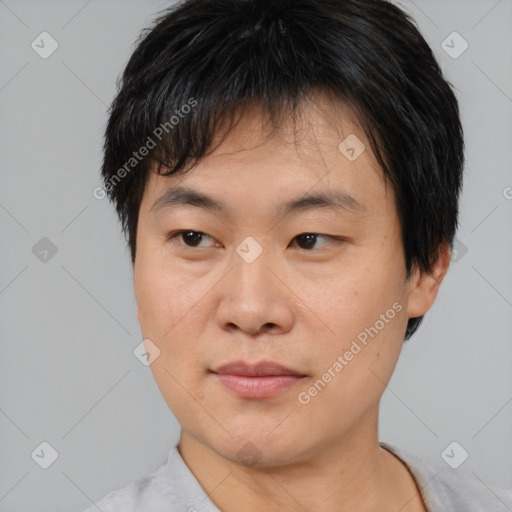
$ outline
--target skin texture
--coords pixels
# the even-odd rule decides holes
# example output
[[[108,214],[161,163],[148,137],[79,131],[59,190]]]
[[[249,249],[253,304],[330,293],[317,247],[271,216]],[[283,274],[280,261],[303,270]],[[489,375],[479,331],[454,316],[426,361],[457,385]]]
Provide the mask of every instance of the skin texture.
[[[222,510],[349,511],[409,512],[425,510],[414,480],[402,462],[378,445],[378,404],[399,358],[408,318],[423,315],[432,305],[450,262],[450,248],[442,246],[432,275],[415,272],[407,282],[400,227],[392,187],[385,181],[365,135],[348,108],[319,99],[307,104],[295,133],[289,124],[269,139],[257,107],[247,113],[222,145],[181,178],[150,175],[140,208],[134,278],[138,318],[144,339],[149,339],[161,352],[150,366],[163,396],[182,428],[179,452],[213,502]],[[208,371],[238,359],[249,363],[272,360],[307,375],[294,386],[271,398],[241,398],[225,387]],[[284,202],[314,192],[344,190],[364,204],[367,211],[355,214],[321,207],[280,217],[275,210]],[[306,404],[299,402],[299,393],[306,392],[347,351],[360,333],[371,326],[397,302],[401,307],[350,361]],[[227,204],[227,215],[188,205],[150,212],[150,208],[168,187],[178,185],[199,191]],[[355,134],[367,148],[354,162],[349,161],[337,147],[350,134]],[[235,250],[250,235],[264,251],[249,264]],[[168,241],[167,234],[177,230],[191,230],[207,234],[199,241],[181,236]],[[344,238],[345,242],[320,236],[308,244],[295,238],[305,232]],[[251,463],[241,461],[239,450],[253,455]]]

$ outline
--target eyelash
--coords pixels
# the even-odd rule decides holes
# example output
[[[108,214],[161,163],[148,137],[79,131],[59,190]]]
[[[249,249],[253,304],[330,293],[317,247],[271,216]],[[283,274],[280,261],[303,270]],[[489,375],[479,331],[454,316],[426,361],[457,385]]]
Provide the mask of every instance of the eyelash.
[[[307,235],[329,239],[335,242],[343,242],[347,240],[347,238],[328,235],[321,234],[317,233],[306,232],[298,235],[292,240],[294,240],[302,236]],[[187,233],[192,233],[202,235],[211,238],[213,241],[213,238],[203,232],[191,230],[180,230],[169,233],[167,237],[168,242],[181,235]],[[191,249],[195,249],[199,247],[190,246],[183,244],[186,248]],[[304,249],[303,250],[311,252],[315,249]]]

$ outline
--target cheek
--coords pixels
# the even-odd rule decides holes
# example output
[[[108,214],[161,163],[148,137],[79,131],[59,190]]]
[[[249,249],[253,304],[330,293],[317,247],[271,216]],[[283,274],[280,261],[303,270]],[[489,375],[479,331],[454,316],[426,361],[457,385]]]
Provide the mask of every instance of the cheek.
[[[394,370],[401,348],[401,331],[400,322],[390,323],[373,337],[369,336],[365,344],[356,339],[345,343],[339,343],[336,347],[331,345],[328,350],[324,350],[316,368],[318,372],[307,386],[301,390],[299,412],[305,414],[304,418],[318,423],[318,428],[323,428],[327,425],[334,435],[341,430],[347,429],[360,420],[371,410],[375,411]]]
[[[347,284],[344,288],[338,288],[337,299],[333,298],[332,302],[326,310],[327,320],[335,334],[332,338],[336,340],[336,344],[329,346],[329,353],[332,360],[334,350],[336,356],[346,354],[347,367],[364,367],[364,373],[369,373],[365,370],[375,368],[376,374],[380,371],[386,376],[392,371],[400,352],[407,322],[406,310],[402,291],[396,287],[396,283],[388,283],[384,280],[380,282],[376,279],[361,279]]]
[[[134,271],[134,283],[138,312],[138,319],[143,337],[151,340],[160,350],[159,358],[150,366],[159,385],[165,388],[173,388],[172,378],[167,371],[183,382],[197,377],[189,370],[197,366],[197,359],[200,352],[200,342],[207,316],[206,303],[204,297],[208,289],[207,285],[184,274],[172,272],[160,265],[140,258],[140,266]]]
[[[180,370],[180,363],[175,360],[171,365],[171,360],[164,354],[151,364],[151,369],[155,381],[164,400],[171,411],[181,425],[185,425],[194,424],[203,409],[196,404],[200,403],[204,403],[205,399],[202,388],[196,385],[195,381],[190,377],[190,372]]]
[[[339,275],[331,280],[319,289],[317,285],[312,285],[311,290],[303,289],[301,296],[311,298],[312,310],[316,312],[325,325],[325,334],[344,342],[350,341],[366,328],[371,326],[378,320],[379,316],[391,308],[394,302],[401,300],[402,293],[396,283],[386,276],[385,271],[379,272],[369,267],[361,270]],[[390,312],[389,316],[396,317],[396,310]]]
[[[181,319],[185,320],[195,314],[194,307],[205,293],[195,280],[185,274],[172,271],[166,266],[141,259],[134,273],[134,285],[138,311],[138,316],[141,328],[152,331],[153,335],[161,336],[180,323]]]
[[[319,312],[324,324],[329,327],[314,348],[315,367],[318,373],[315,377],[320,380],[317,386],[320,390],[325,383],[325,389],[318,393],[341,411],[346,407],[360,409],[365,407],[379,399],[392,374],[400,353],[407,323],[407,317],[402,288],[387,275],[367,269],[359,275],[352,274],[343,281],[330,288],[328,294],[319,295],[315,308]]]

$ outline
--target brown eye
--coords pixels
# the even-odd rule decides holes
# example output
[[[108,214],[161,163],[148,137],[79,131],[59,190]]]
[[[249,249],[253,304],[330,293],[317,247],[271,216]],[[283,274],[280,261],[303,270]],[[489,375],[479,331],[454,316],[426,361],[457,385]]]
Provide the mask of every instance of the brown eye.
[[[304,233],[298,236],[293,240],[297,240],[297,244],[301,248],[308,250],[315,249],[314,245],[319,237],[327,239],[335,238],[327,235],[323,235],[312,233]]]
[[[185,246],[193,248],[198,247],[201,242],[206,238],[212,238],[204,233],[196,231],[190,230],[182,230],[171,233],[168,237],[168,242],[178,237],[179,237]]]

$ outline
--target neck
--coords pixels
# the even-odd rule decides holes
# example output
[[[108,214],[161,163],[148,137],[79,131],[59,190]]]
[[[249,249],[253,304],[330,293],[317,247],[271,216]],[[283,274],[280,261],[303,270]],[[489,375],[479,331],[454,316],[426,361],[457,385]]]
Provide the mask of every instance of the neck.
[[[285,512],[301,512],[307,511],[324,512],[335,510],[341,512],[360,510],[371,512],[383,512],[400,510],[404,512],[421,512],[426,511],[415,481],[404,464],[392,454],[379,446],[376,421],[373,427],[358,435],[341,438],[313,446],[307,454],[297,454],[289,464],[272,466],[270,462],[263,467],[245,467],[238,460],[225,457],[186,431],[182,431],[178,449],[183,459],[212,501],[222,512],[274,510]]]

